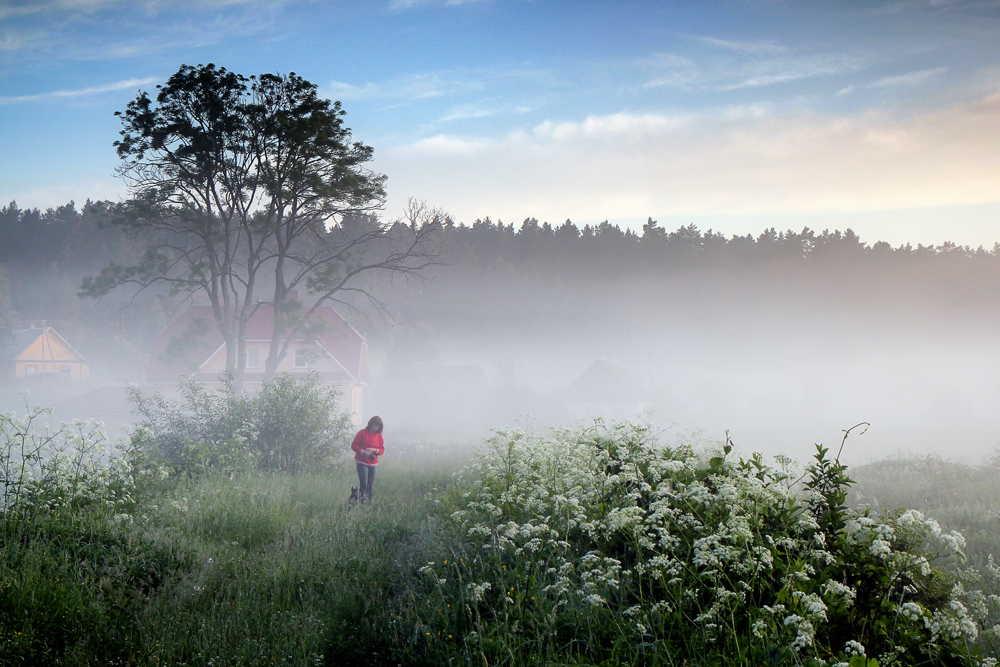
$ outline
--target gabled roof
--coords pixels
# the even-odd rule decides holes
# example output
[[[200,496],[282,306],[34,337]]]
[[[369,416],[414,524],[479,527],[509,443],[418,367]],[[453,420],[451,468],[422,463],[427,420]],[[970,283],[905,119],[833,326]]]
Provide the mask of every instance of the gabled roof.
[[[223,336],[217,327],[211,306],[192,306],[154,339],[150,361],[147,370],[147,382],[175,382],[198,371],[202,365],[224,346]],[[313,315],[326,324],[325,330],[314,335],[313,340],[337,361],[341,371],[320,373],[322,379],[333,382],[367,382],[367,352],[365,338],[330,306],[320,306]],[[274,322],[274,308],[268,305],[260,307],[247,325],[246,341],[270,341]],[[262,373],[245,372],[244,381],[260,381]],[[295,340],[305,340],[305,335],[298,335]]]
[[[641,392],[637,389],[634,381],[623,371],[615,365],[603,359],[599,359],[592,363],[562,394],[562,401],[569,403],[629,403],[641,400]]]
[[[12,341],[0,351],[0,360],[7,363],[12,363],[44,335],[51,341],[53,337],[67,351],[76,357],[76,361],[85,362],[84,357],[78,352],[57,332],[51,327],[46,326],[12,332]],[[45,362],[50,362],[54,359],[48,358]]]

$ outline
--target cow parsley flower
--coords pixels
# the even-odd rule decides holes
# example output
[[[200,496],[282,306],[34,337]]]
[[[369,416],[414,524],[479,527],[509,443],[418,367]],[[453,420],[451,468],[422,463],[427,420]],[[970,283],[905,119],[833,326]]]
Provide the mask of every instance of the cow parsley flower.
[[[866,657],[866,652],[864,646],[860,643],[854,640],[850,640],[845,643],[845,654]]]

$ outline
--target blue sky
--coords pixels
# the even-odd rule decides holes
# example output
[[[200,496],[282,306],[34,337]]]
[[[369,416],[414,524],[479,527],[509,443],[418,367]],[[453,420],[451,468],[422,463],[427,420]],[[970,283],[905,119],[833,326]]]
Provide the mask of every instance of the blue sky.
[[[854,228],[867,241],[988,245],[1000,240],[1000,2],[949,0],[753,0],[716,1],[384,0],[354,3],[313,0],[0,0],[0,201],[39,208],[125,195],[112,145],[120,128],[114,115],[141,89],[151,90],[184,64],[214,63],[244,74],[295,71],[343,103],[356,138],[375,147],[375,168],[389,176],[386,216],[398,216],[408,196],[419,198],[467,223],[484,216],[516,223],[530,215],[549,222],[605,220],[638,228],[649,215],[668,227],[691,223],[733,234],[758,233],[765,228]]]

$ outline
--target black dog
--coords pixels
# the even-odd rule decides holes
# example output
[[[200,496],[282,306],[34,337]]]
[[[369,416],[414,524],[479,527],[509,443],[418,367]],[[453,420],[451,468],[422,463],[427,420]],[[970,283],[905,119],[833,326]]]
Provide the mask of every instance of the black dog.
[[[349,500],[349,508],[353,508],[357,506],[360,500],[358,487],[351,485],[351,494]]]

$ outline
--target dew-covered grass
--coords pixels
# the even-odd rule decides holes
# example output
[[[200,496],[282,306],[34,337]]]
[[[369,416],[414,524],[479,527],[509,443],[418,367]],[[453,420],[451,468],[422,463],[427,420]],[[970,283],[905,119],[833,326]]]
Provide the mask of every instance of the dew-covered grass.
[[[811,665],[991,665],[996,634],[998,572],[988,559],[996,541],[996,479],[976,467],[889,462],[859,468],[853,498],[844,477],[854,475],[821,452],[808,470],[679,446],[663,447],[639,424],[599,424],[527,434],[514,428],[456,450],[414,446],[380,464],[373,504],[350,509],[346,500],[355,474],[350,464],[311,473],[229,469],[168,476],[132,451],[98,442],[84,458],[71,456],[88,437],[79,428],[44,445],[75,444],[61,456],[39,456],[13,481],[12,450],[7,453],[7,490],[0,528],[0,664],[45,665]],[[877,490],[878,502],[866,510],[855,501]],[[963,551],[977,570],[966,570]]]

